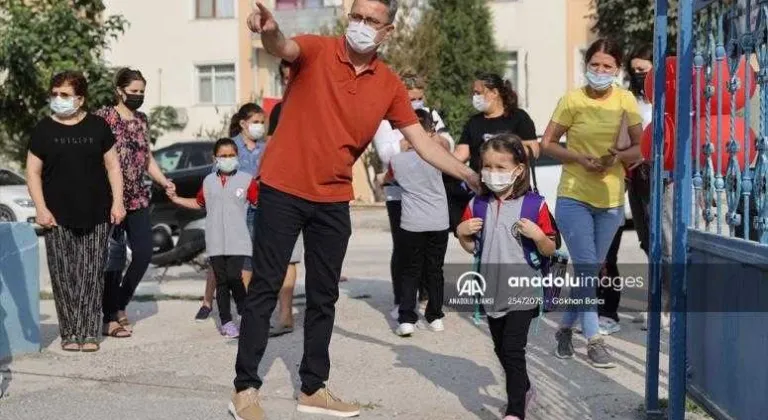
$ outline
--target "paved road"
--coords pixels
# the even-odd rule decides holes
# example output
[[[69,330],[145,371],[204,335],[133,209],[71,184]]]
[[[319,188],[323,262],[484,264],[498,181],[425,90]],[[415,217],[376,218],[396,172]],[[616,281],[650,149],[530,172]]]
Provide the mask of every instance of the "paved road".
[[[39,354],[15,358],[9,367],[6,397],[0,400],[0,418],[5,419],[129,419],[227,419],[226,406],[231,390],[236,343],[222,339],[215,330],[213,321],[200,324],[191,321],[198,304],[192,301],[172,300],[133,303],[128,309],[138,322],[134,338],[106,340],[99,354],[66,354],[59,350],[53,301],[44,301],[41,308],[45,349]],[[386,318],[392,300],[388,271],[390,241],[381,219],[383,212],[376,210],[357,215],[344,271],[351,281],[342,284],[331,351],[332,365],[330,387],[338,394],[365,405],[361,418],[390,419],[497,419],[504,402],[503,375],[494,354],[486,326],[475,326],[463,313],[449,312],[444,333],[433,333],[423,329],[407,340],[392,334],[393,323]],[[539,401],[528,418],[537,419],[640,419],[644,388],[645,334],[625,318],[622,331],[608,339],[619,364],[616,369],[597,371],[585,362],[585,342],[580,337],[576,342],[577,357],[569,362],[558,360],[551,355],[557,314],[549,314],[531,332],[528,350],[529,373],[539,392]],[[302,345],[301,328],[295,334],[271,340],[263,363],[265,406],[271,419],[324,418],[295,413],[295,396]],[[160,293],[200,295],[203,276],[183,268],[171,271],[162,284],[149,280],[141,286],[144,294]],[[642,262],[643,257],[633,231],[626,234],[621,253],[622,261]],[[465,262],[469,259],[452,239],[447,257],[449,262]],[[296,300],[297,326],[303,322],[303,299]],[[661,394],[666,395],[666,372],[661,381]],[[667,365],[665,336],[661,366]],[[642,304],[633,297],[625,302],[629,306]],[[303,294],[303,279],[299,280],[297,294]]]

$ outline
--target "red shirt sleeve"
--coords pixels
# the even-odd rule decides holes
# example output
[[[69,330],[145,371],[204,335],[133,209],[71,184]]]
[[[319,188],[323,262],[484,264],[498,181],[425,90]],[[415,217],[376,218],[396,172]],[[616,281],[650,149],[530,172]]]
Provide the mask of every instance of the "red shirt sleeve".
[[[402,82],[398,80],[396,82],[396,89],[394,97],[387,111],[384,119],[389,121],[394,129],[398,129],[407,127],[419,123],[419,121],[412,106],[407,92]]]
[[[247,199],[251,204],[256,205],[258,200],[259,188],[259,184],[257,180],[256,179],[252,179],[250,184],[249,185],[247,193]]]
[[[473,218],[472,209],[471,204],[472,206],[472,202],[470,202],[465,209],[461,217],[461,222],[463,222]]]
[[[291,39],[298,44],[300,52],[298,59],[292,63],[292,71],[294,67],[303,65],[312,60],[323,50],[324,46],[328,41],[327,37],[309,34],[307,35],[300,35]],[[291,73],[291,77],[293,77],[293,73]]]
[[[196,198],[197,202],[201,207],[205,207],[205,202],[204,191],[203,187],[201,187],[197,194]]]
[[[550,236],[555,236],[556,232],[552,224],[549,211],[546,202],[544,202],[541,207],[539,213],[537,224],[541,229],[545,235]]]

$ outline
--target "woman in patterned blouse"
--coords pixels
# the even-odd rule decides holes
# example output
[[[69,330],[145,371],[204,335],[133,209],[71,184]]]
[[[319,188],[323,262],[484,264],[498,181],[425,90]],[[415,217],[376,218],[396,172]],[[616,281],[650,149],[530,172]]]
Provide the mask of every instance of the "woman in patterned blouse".
[[[143,104],[146,81],[139,71],[123,68],[117,72],[115,85],[117,101],[117,105],[100,109],[95,113],[105,119],[111,128],[117,140],[116,145],[124,182],[124,201],[127,214],[123,223],[115,228],[113,239],[124,248],[123,238],[126,233],[132,252],[132,260],[123,277],[122,267],[110,267],[111,271],[106,272],[103,309],[104,313],[104,335],[120,338],[132,336],[132,328],[125,311],[134,294],[136,288],[146,272],[152,257],[151,225],[149,208],[150,198],[150,187],[144,183],[144,176],[147,172],[153,180],[167,189],[175,189],[173,183],[165,177],[150,152],[150,140],[148,120],[144,113],[137,111]]]

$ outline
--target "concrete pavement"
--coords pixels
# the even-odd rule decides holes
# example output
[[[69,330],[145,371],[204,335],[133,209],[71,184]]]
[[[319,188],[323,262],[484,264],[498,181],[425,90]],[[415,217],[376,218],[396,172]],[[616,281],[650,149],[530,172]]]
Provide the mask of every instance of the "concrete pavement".
[[[105,340],[101,351],[95,354],[63,353],[59,346],[53,301],[44,301],[41,306],[45,349],[41,353],[15,358],[6,372],[6,397],[0,400],[0,418],[5,419],[180,419],[227,419],[226,406],[231,393],[236,342],[224,340],[214,329],[214,321],[196,323],[191,320],[199,305],[192,300],[136,301],[128,309],[136,322],[134,338]],[[351,280],[341,284],[341,293],[336,312],[336,326],[330,350],[332,362],[330,386],[336,394],[364,405],[361,418],[396,419],[497,419],[505,402],[504,378],[493,351],[486,325],[475,326],[465,313],[448,312],[445,331],[437,334],[422,328],[409,340],[394,336],[387,314],[391,307],[391,288],[388,259],[391,245],[383,210],[356,211],[354,231],[343,271]],[[567,362],[552,357],[557,314],[549,314],[532,327],[528,349],[528,372],[539,392],[538,402],[529,415],[529,419],[640,419],[644,390],[645,333],[627,319],[622,320],[623,330],[607,339],[619,364],[614,370],[594,370],[585,361],[586,344],[582,337],[575,340],[577,357]],[[299,419],[324,418],[296,413],[294,397],[299,385],[298,370],[302,349],[303,299],[296,299],[298,329],[292,335],[271,339],[262,365],[264,404],[270,419]],[[162,283],[148,279],[141,285],[141,294],[201,295],[204,276],[184,267],[172,270]],[[619,261],[638,262],[645,260],[632,230],[625,235]],[[447,257],[448,262],[466,262],[469,258],[452,238]],[[667,336],[663,336],[661,364],[664,370],[659,392],[666,396]],[[627,306],[640,305],[641,296],[624,300]],[[297,294],[304,294],[303,273],[301,269]]]

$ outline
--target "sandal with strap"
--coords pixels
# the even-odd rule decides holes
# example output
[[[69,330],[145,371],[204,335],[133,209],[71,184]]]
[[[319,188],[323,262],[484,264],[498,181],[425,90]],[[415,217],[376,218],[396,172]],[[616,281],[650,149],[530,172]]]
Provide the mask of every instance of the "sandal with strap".
[[[68,338],[62,338],[61,347],[63,351],[72,352],[81,352],[81,346],[76,337],[72,336]]]
[[[88,337],[83,340],[81,348],[82,353],[83,352],[95,352],[100,350],[100,345],[98,339],[94,337]]]
[[[110,330],[110,324],[106,324],[104,327],[103,335],[114,338],[128,338],[132,336],[132,333],[119,324],[115,327]]]
[[[119,318],[117,322],[127,331],[132,333],[132,326],[128,318],[126,317],[121,317],[123,318]]]

